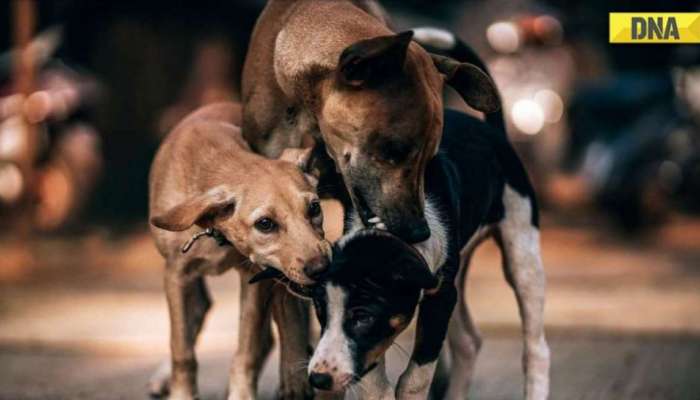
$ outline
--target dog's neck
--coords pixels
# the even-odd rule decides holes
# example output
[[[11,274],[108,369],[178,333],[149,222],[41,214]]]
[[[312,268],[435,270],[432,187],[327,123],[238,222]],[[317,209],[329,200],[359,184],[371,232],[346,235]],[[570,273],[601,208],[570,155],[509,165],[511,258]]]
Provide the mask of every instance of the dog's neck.
[[[447,258],[448,252],[448,234],[446,225],[442,221],[442,217],[435,203],[428,197],[425,202],[424,213],[428,223],[431,234],[428,240],[414,244],[413,247],[423,256],[432,272],[436,272],[438,268],[444,264]],[[347,225],[347,235],[364,228],[362,221],[355,209],[351,209],[348,214]]]
[[[428,240],[413,245],[421,254],[425,259],[429,266],[432,272],[434,272],[445,263],[448,253],[448,237],[447,226],[443,223],[442,218],[435,202],[426,197],[424,212],[431,234]]]

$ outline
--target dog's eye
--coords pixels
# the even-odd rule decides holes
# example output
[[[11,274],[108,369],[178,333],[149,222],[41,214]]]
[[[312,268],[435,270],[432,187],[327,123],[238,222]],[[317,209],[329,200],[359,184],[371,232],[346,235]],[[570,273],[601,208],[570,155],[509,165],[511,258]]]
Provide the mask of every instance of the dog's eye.
[[[371,314],[367,312],[363,311],[351,311],[350,316],[351,323],[354,329],[360,330],[368,328],[374,323],[375,317]]]
[[[411,152],[413,148],[410,143],[393,140],[390,140],[383,143],[380,147],[380,157],[385,161],[393,165],[399,164],[408,159]]]
[[[277,229],[277,224],[272,219],[265,217],[264,217],[257,220],[254,225],[257,230],[263,233],[268,233],[272,232]]]
[[[308,215],[310,218],[314,218],[320,215],[322,210],[320,204],[316,199],[309,204],[308,209]]]

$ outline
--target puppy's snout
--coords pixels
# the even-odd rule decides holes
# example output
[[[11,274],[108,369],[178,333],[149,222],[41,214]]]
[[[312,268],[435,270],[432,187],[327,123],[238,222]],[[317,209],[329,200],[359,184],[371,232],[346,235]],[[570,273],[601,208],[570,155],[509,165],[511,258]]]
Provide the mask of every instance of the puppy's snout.
[[[330,390],[333,386],[333,379],[331,375],[326,373],[320,373],[312,372],[309,376],[309,383],[315,388],[321,390]]]
[[[327,270],[330,264],[329,257],[324,255],[316,257],[308,262],[304,267],[304,273],[310,278],[316,280],[320,278]]]

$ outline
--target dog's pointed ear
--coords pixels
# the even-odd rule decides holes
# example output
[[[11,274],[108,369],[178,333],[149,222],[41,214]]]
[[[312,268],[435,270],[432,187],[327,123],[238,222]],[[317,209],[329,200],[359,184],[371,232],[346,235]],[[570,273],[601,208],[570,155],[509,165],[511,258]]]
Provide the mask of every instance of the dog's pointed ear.
[[[313,147],[307,148],[287,148],[283,151],[279,157],[280,160],[287,161],[297,165],[300,170],[304,173],[311,174],[312,172],[312,159]]]
[[[296,165],[307,178],[308,181],[314,186],[316,186],[320,177],[320,171],[316,166],[314,162],[315,159],[314,154],[314,147],[309,147],[307,148],[288,148],[283,151],[279,158],[281,160],[290,162]]]
[[[387,232],[373,229],[369,229],[358,232],[340,240],[337,247],[344,264],[353,266],[342,272],[363,274],[375,277],[398,287],[408,287],[414,289],[432,289],[438,285],[438,281],[423,258],[417,250],[397,237]]]
[[[193,197],[173,207],[161,214],[153,216],[150,220],[151,224],[161,229],[178,232],[186,230],[196,224],[201,227],[206,228],[212,227],[215,220],[224,216],[233,213],[235,209],[235,196],[228,188],[222,187],[217,187],[199,195]]]
[[[476,66],[470,63],[461,63],[451,58],[433,54],[430,55],[439,72],[445,75],[445,82],[456,90],[468,105],[479,111],[486,113],[490,113],[498,111],[501,107],[501,101],[495,83],[486,73]]]
[[[344,49],[340,56],[336,73],[337,80],[342,84],[353,87],[361,87],[370,86],[393,76],[397,76],[402,70],[405,62],[407,50],[413,36],[413,31],[406,31],[394,35],[382,36],[364,40],[355,43]]]

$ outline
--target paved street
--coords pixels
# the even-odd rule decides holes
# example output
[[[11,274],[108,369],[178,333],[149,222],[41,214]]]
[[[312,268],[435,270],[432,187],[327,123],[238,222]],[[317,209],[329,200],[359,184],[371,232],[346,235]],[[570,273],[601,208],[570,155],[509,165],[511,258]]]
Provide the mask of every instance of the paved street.
[[[593,225],[575,225],[545,218],[543,234],[544,257],[549,277],[547,323],[553,353],[552,399],[699,399],[700,395],[700,249],[697,242],[700,222],[681,220],[648,238],[631,241],[603,232]],[[28,249],[8,240],[0,242],[0,392],[0,400],[43,399],[145,399],[145,383],[150,372],[167,353],[167,316],[160,284],[162,263],[143,230],[116,237],[101,231],[69,238],[36,240]],[[496,247],[489,245],[478,251],[468,287],[470,303],[485,340],[470,398],[495,400],[519,398],[521,389],[519,324],[514,299],[501,274]],[[238,283],[234,273],[211,280],[215,305],[206,325],[199,352],[201,361],[200,380],[204,399],[220,399],[224,396],[229,362],[234,349]],[[410,333],[389,351],[391,377],[395,378],[408,359],[403,349],[411,350]],[[273,399],[276,383],[276,353],[271,357],[260,385],[262,398]]]

